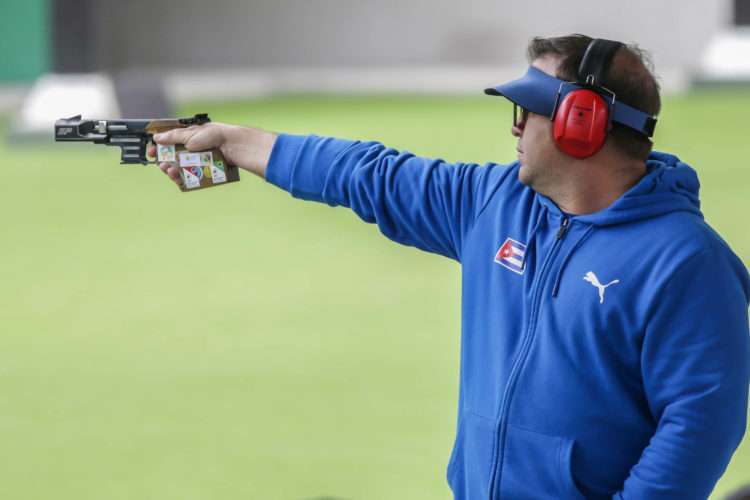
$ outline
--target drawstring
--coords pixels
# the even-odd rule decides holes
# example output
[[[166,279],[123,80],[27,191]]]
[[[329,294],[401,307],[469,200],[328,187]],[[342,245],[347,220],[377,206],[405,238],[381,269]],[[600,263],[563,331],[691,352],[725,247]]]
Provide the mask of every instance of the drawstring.
[[[558,270],[554,283],[552,291],[552,298],[556,297],[560,286],[561,277],[567,263],[569,259],[577,248],[583,244],[583,243],[593,231],[594,227],[595,226],[591,225],[587,229],[570,249],[565,255]]]
[[[525,251],[525,255],[532,255],[532,251],[535,246],[536,240],[536,234],[544,218],[546,208],[542,205],[539,211],[536,222],[532,229],[527,241],[528,241],[527,247]]]

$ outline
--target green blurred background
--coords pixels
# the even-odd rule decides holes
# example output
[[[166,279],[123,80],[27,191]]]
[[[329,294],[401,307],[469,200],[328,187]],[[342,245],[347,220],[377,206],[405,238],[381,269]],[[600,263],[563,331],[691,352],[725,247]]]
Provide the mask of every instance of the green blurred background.
[[[444,473],[454,434],[457,394],[460,317],[460,267],[453,261],[392,243],[347,209],[303,202],[247,173],[238,184],[183,194],[155,167],[119,166],[119,149],[85,144],[0,147],[0,205],[2,236],[0,251],[0,498],[15,499],[342,499],[449,499]],[[300,96],[241,102],[182,105],[179,116],[207,111],[214,120],[284,131],[378,140],[420,154],[455,161],[509,161],[514,158],[509,105],[493,99],[406,96],[334,98]],[[696,92],[666,99],[656,140],[657,148],[675,153],[699,170],[705,216],[747,264],[750,258],[750,237],[745,216],[750,211],[747,122],[750,91]],[[750,480],[750,439],[746,439],[716,490],[715,499]]]

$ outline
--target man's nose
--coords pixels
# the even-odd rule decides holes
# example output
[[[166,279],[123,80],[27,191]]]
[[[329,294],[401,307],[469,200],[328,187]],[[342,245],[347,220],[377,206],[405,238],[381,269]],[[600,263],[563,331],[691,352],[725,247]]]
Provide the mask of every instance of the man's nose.
[[[511,132],[513,136],[518,138],[521,137],[525,123],[526,122],[519,122],[519,123],[512,125]]]

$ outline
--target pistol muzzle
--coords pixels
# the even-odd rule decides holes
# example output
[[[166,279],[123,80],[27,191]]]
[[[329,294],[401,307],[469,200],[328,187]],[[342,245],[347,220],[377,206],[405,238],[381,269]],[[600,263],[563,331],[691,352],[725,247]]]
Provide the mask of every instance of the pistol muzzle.
[[[96,122],[91,120],[82,120],[80,114],[72,117],[58,120],[55,123],[55,141],[93,141],[102,140],[107,138],[107,127],[105,121]]]

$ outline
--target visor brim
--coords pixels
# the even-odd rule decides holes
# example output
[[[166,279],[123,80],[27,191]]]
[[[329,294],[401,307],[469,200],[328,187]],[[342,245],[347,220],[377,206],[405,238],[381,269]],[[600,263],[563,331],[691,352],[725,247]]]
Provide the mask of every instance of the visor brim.
[[[486,95],[504,97],[514,103],[534,113],[545,116],[551,116],[560,86],[560,81],[553,77],[530,65],[524,77],[483,90]]]

